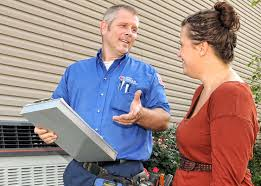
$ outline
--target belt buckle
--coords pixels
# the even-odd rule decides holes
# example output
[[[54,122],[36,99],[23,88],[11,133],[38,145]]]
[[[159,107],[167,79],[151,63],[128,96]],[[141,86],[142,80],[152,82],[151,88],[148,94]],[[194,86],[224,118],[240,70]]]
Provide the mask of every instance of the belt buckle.
[[[187,163],[189,164],[188,169],[189,171],[193,171],[194,170],[196,166],[196,162],[190,161]]]
[[[192,167],[188,170],[193,171],[194,170],[196,166],[196,162],[190,162],[191,166]]]

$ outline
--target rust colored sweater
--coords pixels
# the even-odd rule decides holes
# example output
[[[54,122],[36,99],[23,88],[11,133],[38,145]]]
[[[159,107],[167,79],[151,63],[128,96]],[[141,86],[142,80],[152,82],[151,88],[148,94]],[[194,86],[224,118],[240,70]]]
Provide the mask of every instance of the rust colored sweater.
[[[180,153],[190,160],[203,163],[212,164],[212,172],[188,171],[176,170],[173,186],[252,186],[251,175],[247,168],[248,162],[253,157],[253,146],[255,142],[259,128],[258,126],[256,109],[249,86],[247,84],[234,81],[230,81],[222,84],[213,92],[209,98],[196,115],[191,118],[187,118],[192,112],[203,88],[202,84],[195,92],[189,111],[183,120],[179,125],[176,132],[177,138],[177,143]]]

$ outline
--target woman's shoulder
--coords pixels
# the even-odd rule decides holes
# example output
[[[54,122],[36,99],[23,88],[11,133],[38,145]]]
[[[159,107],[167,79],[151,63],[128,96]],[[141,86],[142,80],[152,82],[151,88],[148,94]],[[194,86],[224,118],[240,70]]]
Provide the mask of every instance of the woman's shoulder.
[[[210,107],[210,114],[212,118],[224,116],[238,116],[248,118],[255,112],[255,103],[254,103],[250,87],[246,84],[248,83],[233,81],[229,81],[231,82],[226,82],[222,84],[214,91],[212,95],[211,94],[209,109]]]
[[[252,99],[252,95],[251,90],[248,84],[244,82],[234,81],[229,81],[222,83],[219,87],[218,86],[214,92],[213,91],[212,97],[216,99],[220,99],[224,100],[229,99],[238,99],[239,97],[243,98],[245,98],[243,97]]]

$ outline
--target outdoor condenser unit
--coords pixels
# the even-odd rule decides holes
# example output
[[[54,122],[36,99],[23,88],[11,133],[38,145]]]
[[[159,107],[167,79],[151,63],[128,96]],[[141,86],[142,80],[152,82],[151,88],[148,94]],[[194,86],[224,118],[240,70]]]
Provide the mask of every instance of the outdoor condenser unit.
[[[68,163],[71,159],[64,151],[55,144],[48,145],[43,142],[34,132],[34,126],[27,122],[18,122],[0,121],[0,186],[63,186],[63,178],[62,178],[64,170]]]

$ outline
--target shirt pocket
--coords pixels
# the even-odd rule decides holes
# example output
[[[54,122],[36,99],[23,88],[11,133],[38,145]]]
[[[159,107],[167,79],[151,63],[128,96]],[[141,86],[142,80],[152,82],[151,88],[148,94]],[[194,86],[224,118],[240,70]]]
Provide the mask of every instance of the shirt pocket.
[[[125,92],[125,87],[124,87],[121,89],[118,88],[114,90],[113,99],[112,97],[111,106],[114,115],[119,115],[129,113],[131,104],[134,98],[135,93],[137,89],[136,86],[137,85],[131,85],[127,92]]]

